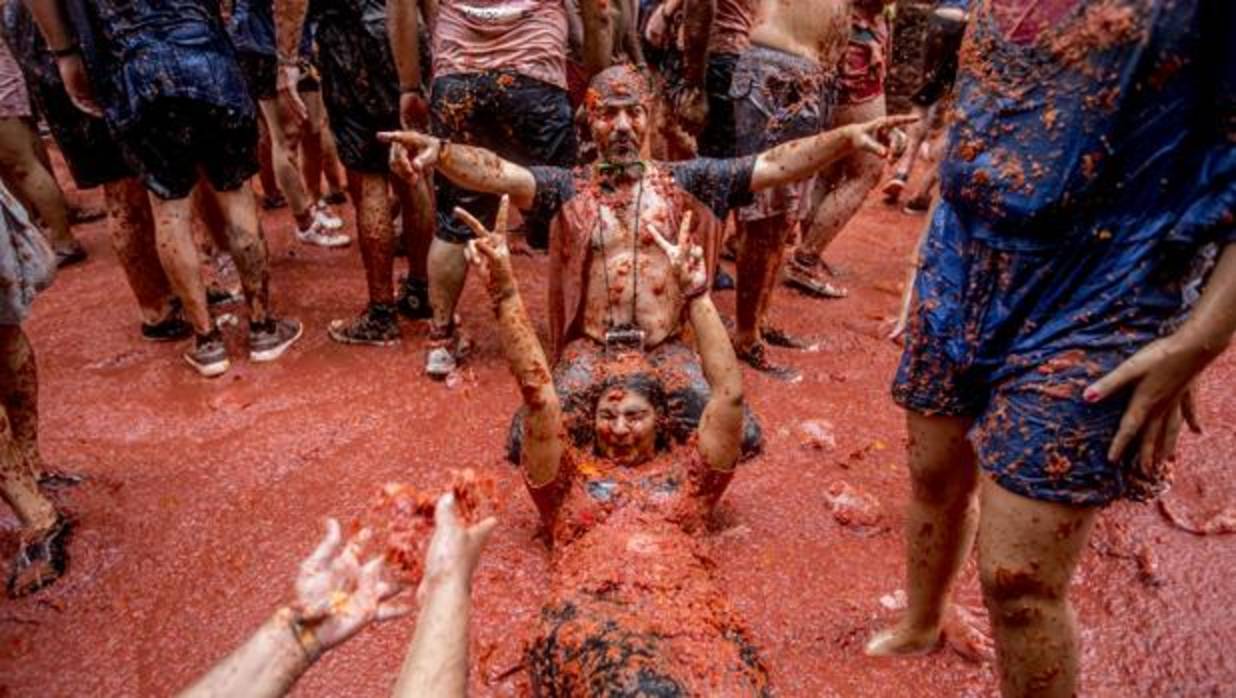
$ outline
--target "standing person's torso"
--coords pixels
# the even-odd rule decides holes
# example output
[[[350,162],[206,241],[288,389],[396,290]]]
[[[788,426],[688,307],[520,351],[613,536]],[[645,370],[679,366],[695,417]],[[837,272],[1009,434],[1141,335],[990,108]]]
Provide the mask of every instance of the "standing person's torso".
[[[434,74],[438,76],[499,70],[514,72],[565,89],[568,36],[567,12],[563,0],[442,0],[433,33]]]
[[[756,6],[755,17],[750,34],[750,42],[816,61],[823,66],[836,66],[850,35],[849,21],[851,0],[753,0]]]
[[[191,48],[213,42],[221,36],[222,26],[218,7],[205,0],[90,0],[99,22],[98,30],[119,58],[123,59],[132,53],[147,49],[156,44],[179,45]]]

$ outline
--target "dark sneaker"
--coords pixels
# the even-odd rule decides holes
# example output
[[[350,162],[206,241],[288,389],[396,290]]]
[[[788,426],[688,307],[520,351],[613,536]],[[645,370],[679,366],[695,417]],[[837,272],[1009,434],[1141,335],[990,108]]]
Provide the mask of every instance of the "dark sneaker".
[[[156,323],[141,323],[141,335],[143,339],[153,342],[169,342],[183,340],[192,335],[193,329],[183,318],[181,309],[178,299],[170,305],[171,310],[166,318]]]
[[[400,314],[412,320],[430,319],[432,315],[432,309],[429,302],[428,284],[424,281],[406,276],[402,283],[402,288],[400,296],[395,303]]]
[[[735,279],[728,273],[724,270],[718,267],[714,277],[713,290],[718,291],[726,291],[736,289],[736,284]]]
[[[78,243],[74,243],[72,246],[55,251],[57,268],[64,268],[84,262],[88,256],[86,250]]]
[[[277,194],[264,196],[262,200],[262,207],[266,210],[274,210],[286,207],[287,203],[286,198],[280,193],[275,193]]]
[[[58,514],[55,523],[46,531],[38,535],[35,539],[23,542],[12,563],[7,583],[7,592],[9,597],[14,599],[29,595],[53,583],[64,574],[68,563],[67,548],[73,525],[72,521],[62,514]]]
[[[215,329],[208,335],[195,334],[194,346],[183,354],[183,358],[203,377],[216,377],[226,372],[231,367],[226,346],[219,331]]]
[[[929,195],[919,195],[908,201],[902,209],[904,213],[915,215],[926,213],[930,208],[933,198]]]
[[[371,303],[365,311],[350,322],[343,320],[333,320],[328,328],[328,334],[335,341],[347,344],[359,344],[377,346],[389,346],[399,342],[400,334],[393,306]]]
[[[291,319],[278,319],[270,318],[264,323],[250,323],[249,341],[250,351],[250,360],[256,362],[267,362],[274,361],[281,357],[291,345],[295,343],[303,334],[303,326],[300,321]]]
[[[791,367],[774,365],[768,360],[766,346],[760,342],[746,349],[737,349],[736,353],[739,359],[743,361],[756,370],[778,380],[791,383],[796,383],[802,380],[801,372]]]
[[[231,304],[240,302],[244,300],[243,292],[239,290],[230,290],[217,286],[212,285],[207,288],[206,294],[208,306],[213,307]]]
[[[890,205],[896,204],[906,186],[908,179],[908,175],[901,173],[895,173],[893,177],[882,187],[883,200],[885,204]]]
[[[761,329],[761,334],[764,340],[770,345],[785,348],[808,351],[814,351],[818,348],[818,344],[797,336],[788,333],[781,329],[769,326]]]

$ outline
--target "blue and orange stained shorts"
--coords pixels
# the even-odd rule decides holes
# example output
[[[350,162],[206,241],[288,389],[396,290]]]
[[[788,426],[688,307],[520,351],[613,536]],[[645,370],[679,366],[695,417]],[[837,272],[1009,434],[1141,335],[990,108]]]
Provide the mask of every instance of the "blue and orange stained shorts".
[[[1170,332],[1185,312],[1215,248],[1166,241],[1165,236],[1125,235],[1104,231],[1076,236],[1051,246],[1025,250],[995,249],[988,238],[980,240],[946,200],[935,209],[922,252],[906,346],[892,388],[893,399],[906,409],[922,414],[974,418],[970,435],[981,469],[1007,490],[1032,499],[1076,505],[1103,505],[1119,498],[1144,499],[1163,483],[1149,481],[1132,467],[1132,452],[1123,463],[1110,463],[1106,455],[1127,403],[1127,396],[1115,396],[1095,405],[1084,401],[1083,390],[1154,339]]]

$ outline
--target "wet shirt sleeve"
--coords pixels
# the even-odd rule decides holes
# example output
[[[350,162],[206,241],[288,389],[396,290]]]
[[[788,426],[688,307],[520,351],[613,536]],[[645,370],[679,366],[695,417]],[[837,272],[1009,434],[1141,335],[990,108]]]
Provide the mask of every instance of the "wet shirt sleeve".
[[[732,209],[748,205],[752,202],[751,182],[755,160],[753,156],[731,159],[721,159],[701,158],[669,164],[671,174],[678,185],[707,206],[720,219],[724,219]]]
[[[575,194],[574,175],[570,169],[550,166],[533,166],[528,168],[532,173],[536,186],[533,202],[530,212],[545,220],[551,220],[560,210]]]

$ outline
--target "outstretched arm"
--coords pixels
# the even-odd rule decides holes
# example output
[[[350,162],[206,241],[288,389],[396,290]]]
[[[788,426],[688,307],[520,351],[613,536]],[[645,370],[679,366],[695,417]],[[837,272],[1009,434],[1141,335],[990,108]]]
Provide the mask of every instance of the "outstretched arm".
[[[459,520],[453,495],[448,493],[438,500],[435,511],[435,530],[426,555],[425,573],[418,592],[420,609],[413,637],[392,695],[396,698],[414,698],[424,696],[440,696],[446,698],[462,698],[466,695],[471,586],[473,574],[484,544],[498,523],[492,517],[466,529]]]
[[[916,121],[918,117],[913,115],[900,115],[877,118],[861,124],[851,124],[782,144],[764,152],[757,156],[752,176],[751,189],[755,191],[799,181],[808,177],[834,162],[860,150],[868,151],[885,158],[889,150],[885,143],[892,128]]]
[[[531,207],[536,193],[536,183],[531,170],[503,159],[491,151],[482,148],[445,142],[438,138],[414,131],[380,132],[379,139],[399,146],[391,149],[391,165],[393,170],[402,177],[413,181],[429,168],[434,168],[460,187],[484,193],[508,195],[518,208],[525,209]]]
[[[303,561],[296,582],[296,602],[278,611],[241,646],[192,686],[180,694],[180,698],[209,698],[242,695],[260,698],[274,698],[284,695],[304,672],[326,651],[343,643],[370,623],[404,615],[411,609],[392,598],[402,590],[401,586],[385,579],[384,559],[380,556],[362,564],[359,557],[369,533],[364,529],[344,546],[339,523],[330,518],[326,535],[312,555]]]
[[[691,213],[684,215],[676,240],[671,242],[656,231],[654,240],[666,254],[674,270],[683,294],[687,301],[687,312],[694,331],[703,369],[711,394],[700,421],[698,432],[699,450],[711,469],[728,472],[732,471],[740,454],[743,417],[743,399],[742,374],[730,338],[710,296],[708,279],[701,246],[691,244],[688,234],[691,224]]]
[[[1229,242],[1223,249],[1202,295],[1186,322],[1174,333],[1150,343],[1085,391],[1085,400],[1096,402],[1126,390],[1133,391],[1108,455],[1111,461],[1118,462],[1128,448],[1140,447],[1136,464],[1145,472],[1154,473],[1161,462],[1173,454],[1183,420],[1196,432],[1202,431],[1193,404],[1190,388],[1195,378],[1231,344],[1236,328],[1236,242]]]
[[[503,196],[493,231],[487,231],[479,221],[462,209],[455,209],[455,214],[473,230],[477,237],[468,243],[466,253],[471,263],[478,267],[492,301],[511,371],[518,383],[527,411],[522,449],[522,463],[528,483],[533,487],[542,486],[556,479],[563,452],[561,409],[543,349],[529,321],[515,282],[506,241],[506,224],[510,198]]]

